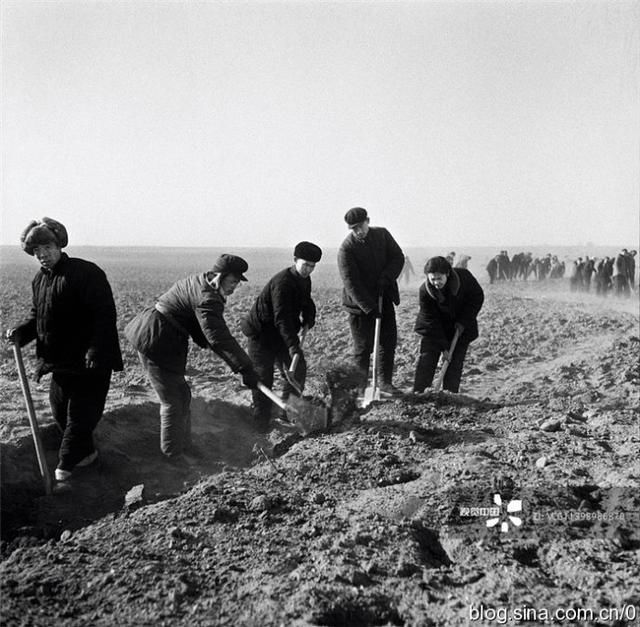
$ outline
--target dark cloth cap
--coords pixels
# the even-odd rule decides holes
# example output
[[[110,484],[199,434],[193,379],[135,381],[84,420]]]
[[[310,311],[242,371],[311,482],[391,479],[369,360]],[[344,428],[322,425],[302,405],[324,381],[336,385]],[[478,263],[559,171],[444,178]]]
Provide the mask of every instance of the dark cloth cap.
[[[316,263],[320,261],[322,254],[321,248],[310,242],[306,241],[302,241],[295,246],[294,253],[294,257],[302,259],[311,262]]]
[[[367,211],[363,208],[359,207],[356,207],[351,209],[346,213],[344,218],[346,223],[351,227],[356,225],[365,221],[368,217]]]
[[[248,263],[242,258],[238,256],[230,254],[222,254],[215,263],[212,269],[213,273],[219,273],[224,275],[231,274],[238,275],[241,281],[247,281],[247,278],[242,274],[248,270]]]
[[[66,228],[60,222],[44,216],[40,221],[32,220],[22,233],[20,239],[22,248],[28,254],[33,256],[35,248],[40,245],[45,245],[52,242],[63,248],[68,245],[68,236]]]
[[[427,261],[424,267],[424,273],[425,275],[430,273],[447,274],[451,271],[452,267],[448,260],[441,256],[436,256],[427,260]]]

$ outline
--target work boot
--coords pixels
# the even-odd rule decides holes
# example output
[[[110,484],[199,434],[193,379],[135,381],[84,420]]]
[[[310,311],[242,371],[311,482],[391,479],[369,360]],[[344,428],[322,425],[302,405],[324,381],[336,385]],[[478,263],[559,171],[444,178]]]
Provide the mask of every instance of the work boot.
[[[390,383],[381,383],[380,386],[380,392],[385,395],[395,397],[402,396],[403,392],[399,389]]]
[[[165,460],[169,465],[178,469],[183,469],[188,470],[192,466],[195,461],[193,458],[188,456],[183,453],[175,454],[170,456],[164,455],[163,456]]]
[[[199,459],[206,457],[206,452],[192,443],[184,447],[184,453],[183,453],[186,457],[194,459],[194,460]]]
[[[93,452],[81,460],[75,465],[78,467],[84,467],[88,466],[98,459],[98,452],[99,451],[95,450]]]

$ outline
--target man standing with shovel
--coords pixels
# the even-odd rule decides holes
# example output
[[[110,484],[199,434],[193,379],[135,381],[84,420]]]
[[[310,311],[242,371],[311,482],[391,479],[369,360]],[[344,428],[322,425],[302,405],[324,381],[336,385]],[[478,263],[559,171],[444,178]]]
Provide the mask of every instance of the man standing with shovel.
[[[349,210],[344,218],[350,231],[340,247],[338,254],[338,265],[343,284],[343,305],[349,314],[349,321],[354,347],[355,362],[362,375],[362,388],[365,385],[375,340],[376,319],[380,319],[379,330],[380,338],[382,380],[380,390],[387,393],[395,393],[392,383],[397,337],[395,306],[399,304],[399,291],[397,281],[405,263],[405,254],[386,228],[370,226],[367,211],[363,208],[357,207]]]
[[[285,376],[283,402],[287,400],[290,394],[300,394],[305,382],[307,367],[302,348],[301,329],[304,333],[315,325],[316,308],[311,296],[311,274],[322,257],[322,250],[312,242],[303,241],[294,246],[293,265],[280,271],[270,279],[258,296],[249,313],[241,323],[242,332],[248,337],[248,353],[262,383],[271,389],[273,385],[275,364]],[[263,431],[269,430],[272,402],[260,389],[254,389],[253,393],[253,413],[256,427]],[[296,368],[290,368],[295,363]]]
[[[116,309],[111,288],[104,271],[92,262],[68,256],[62,249],[68,245],[67,229],[58,221],[46,217],[39,221],[32,220],[21,235],[21,244],[24,251],[38,260],[40,267],[32,282],[32,306],[28,319],[18,327],[7,329],[6,338],[14,343],[24,391],[31,414],[32,404],[22,369],[19,348],[36,339],[37,379],[51,372],[49,396],[52,414],[62,433],[58,463],[55,473],[56,481],[65,482],[70,479],[75,468],[91,465],[99,456],[92,436],[103,413],[113,371],[122,371],[123,365],[116,324]]]

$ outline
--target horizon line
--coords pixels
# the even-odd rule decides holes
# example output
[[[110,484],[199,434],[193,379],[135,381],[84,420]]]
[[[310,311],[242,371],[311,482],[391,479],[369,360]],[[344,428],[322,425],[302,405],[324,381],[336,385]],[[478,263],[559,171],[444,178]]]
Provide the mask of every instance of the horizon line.
[[[542,247],[605,248],[640,247],[640,242],[632,244],[628,242],[621,244],[586,242],[588,243],[576,243],[560,244],[540,243],[490,244],[455,244],[447,243],[446,245],[430,243],[400,245],[405,248],[432,248],[436,247],[445,248],[497,248],[501,249],[512,248]],[[138,248],[151,249],[155,248],[194,249],[269,249],[288,250],[291,246],[279,245],[202,245],[166,244],[69,244],[64,248]],[[21,251],[21,245],[0,243],[0,248],[14,248]],[[326,248],[339,248],[340,244]]]

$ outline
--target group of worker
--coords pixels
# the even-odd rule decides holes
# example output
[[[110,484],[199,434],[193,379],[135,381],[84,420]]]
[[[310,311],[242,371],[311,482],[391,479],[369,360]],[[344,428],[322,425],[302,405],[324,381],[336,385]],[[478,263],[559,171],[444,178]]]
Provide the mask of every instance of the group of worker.
[[[180,462],[191,447],[190,430],[191,391],[185,377],[190,340],[217,353],[252,392],[252,412],[257,430],[267,431],[272,424],[272,401],[259,390],[262,385],[272,388],[275,367],[282,373],[296,361],[296,388],[284,378],[283,400],[300,392],[305,383],[307,367],[302,344],[304,333],[315,325],[316,312],[310,276],[323,255],[319,245],[303,240],[294,247],[292,264],[275,274],[265,285],[240,323],[248,348],[244,349],[228,328],[223,314],[227,300],[246,277],[248,262],[234,254],[221,254],[210,270],[181,279],[125,325],[125,336],[136,350],[147,377],[160,402],[160,449],[167,459]],[[116,322],[116,309],[111,287],[103,270],[90,261],[70,257],[62,250],[69,243],[66,228],[55,219],[32,220],[21,236],[22,249],[36,258],[41,265],[32,282],[33,304],[27,321],[6,331],[6,339],[22,346],[36,339],[37,379],[50,372],[50,405],[62,435],[55,480],[68,481],[76,467],[92,464],[98,457],[92,434],[103,413],[113,371],[124,369]],[[394,395],[400,392],[393,384],[397,329],[395,307],[401,302],[397,280],[407,263],[404,253],[387,228],[372,226],[366,209],[355,206],[343,216],[349,231],[338,251],[338,266],[343,285],[342,302],[348,315],[355,365],[360,375],[359,392],[364,391],[369,375],[371,355],[377,339],[379,344],[381,394]],[[457,393],[468,346],[478,335],[477,317],[484,300],[483,290],[466,267],[453,268],[449,260],[441,256],[429,258],[424,268],[425,278],[419,289],[419,308],[414,329],[421,339],[412,392],[421,393],[431,385],[441,355],[448,365],[442,388]]]
[[[589,256],[579,257],[571,263],[569,274],[570,290],[576,292],[590,292],[592,282],[594,285],[594,290],[597,295],[605,297],[610,294],[622,298],[629,298],[632,291],[636,291],[635,275],[637,251],[624,248],[617,255],[598,258]]]
[[[503,250],[489,260],[486,269],[491,284],[501,280],[522,280],[526,281],[530,278],[541,280],[549,278],[563,278],[565,271],[565,265],[556,255],[548,254],[541,257],[534,257],[531,252],[519,252],[510,259],[507,250]]]
[[[555,255],[549,254],[539,257],[533,257],[532,253],[516,253],[511,259],[505,249],[489,260],[486,268],[490,282],[520,279],[525,281],[531,278],[539,280],[562,278],[568,276],[570,291],[575,292],[590,292],[593,284],[595,293],[600,296],[611,294],[620,297],[629,297],[632,291],[636,291],[636,259],[637,251],[624,248],[615,256],[593,257],[579,257],[567,265]]]

